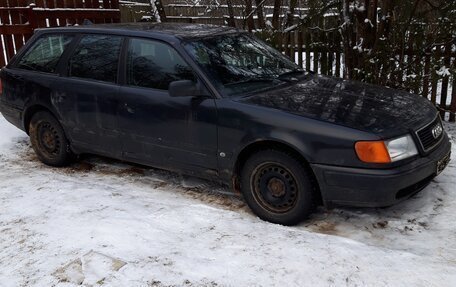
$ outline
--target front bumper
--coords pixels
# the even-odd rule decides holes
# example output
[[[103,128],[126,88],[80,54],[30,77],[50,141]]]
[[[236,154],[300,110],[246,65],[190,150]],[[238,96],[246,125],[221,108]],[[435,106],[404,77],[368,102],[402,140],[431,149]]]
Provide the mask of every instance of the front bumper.
[[[437,162],[450,153],[451,149],[451,144],[446,134],[443,140],[437,149],[427,155],[405,165],[396,168],[388,169],[369,169],[342,167],[314,164],[311,165],[319,184],[323,201],[326,206],[339,205],[344,205],[364,207],[383,207],[392,205],[405,199],[425,188],[436,175],[437,171]]]

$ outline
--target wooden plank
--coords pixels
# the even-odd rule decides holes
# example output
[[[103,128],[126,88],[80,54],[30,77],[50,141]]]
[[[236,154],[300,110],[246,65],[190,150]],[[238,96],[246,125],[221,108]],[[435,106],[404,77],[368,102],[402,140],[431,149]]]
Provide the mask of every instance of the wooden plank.
[[[35,5],[36,7],[45,8],[44,0],[35,0]]]
[[[303,50],[304,40],[303,42],[304,35],[304,31],[300,30],[298,30],[297,33],[298,36],[297,41],[298,63],[298,64],[302,69],[303,67]]]
[[[75,8],[74,0],[64,0],[65,6],[65,8]],[[88,1],[92,1],[90,0],[85,0]]]
[[[0,50],[1,54],[0,57],[0,66],[2,67],[6,65],[8,61],[8,49],[6,41],[6,33],[4,33],[0,31],[0,33],[3,37],[3,41],[0,41]],[[0,21],[2,25],[4,25],[9,22],[5,22],[7,15],[8,15],[7,10],[0,10]],[[7,1],[5,0],[0,0],[0,6],[3,7],[7,7],[9,6]]]
[[[283,53],[284,52],[283,45],[283,34],[279,31],[274,32],[276,33],[277,43],[278,50]]]
[[[63,18],[55,17],[56,19],[56,25],[59,26],[65,26],[66,24],[66,18]],[[55,8],[65,8],[65,4],[64,0],[55,0]]]
[[[48,18],[49,20],[49,25],[50,27],[54,27],[58,26],[57,23],[57,18],[50,15]],[[55,8],[55,4],[54,0],[45,0],[45,3],[48,9],[49,7],[50,9]]]
[[[5,49],[6,58],[6,62],[8,62],[14,55],[14,40],[13,33],[2,33],[5,44],[4,51]],[[9,10],[1,10],[0,13],[0,20],[4,27],[6,25],[11,26]],[[8,6],[8,4],[6,0],[0,0],[0,5],[4,6]]]
[[[291,56],[289,47],[291,38],[291,33],[289,32],[287,33],[283,33],[282,36],[285,55],[286,55],[290,58]]]
[[[289,44],[288,48],[290,56],[293,62],[296,62],[296,54],[295,50],[296,44],[296,40],[295,31],[291,31],[289,37],[290,40],[288,46]]]
[[[119,0],[111,0],[111,8],[114,9],[118,9],[119,7]]]
[[[0,25],[0,34],[4,36],[7,35],[21,35],[32,32],[32,29],[30,25],[24,24],[20,24],[16,25]]]
[[[102,23],[102,22],[104,18],[102,19],[85,17],[88,19],[93,23],[95,24]],[[96,9],[100,7],[98,7],[99,4],[98,0],[91,0],[92,1],[92,7]],[[89,0],[87,0],[89,1],[91,1]]]
[[[103,8],[108,9],[112,8],[111,3],[111,1],[109,0],[103,0]]]
[[[336,64],[335,69],[336,69],[335,73],[336,77],[342,77],[341,70],[341,59],[342,55],[339,50],[338,52],[337,50],[336,55]]]
[[[429,92],[430,68],[431,60],[430,51],[426,51],[425,56],[425,61],[423,73],[423,83],[422,96],[426,98],[430,97],[429,96]]]
[[[11,24],[21,24],[21,20],[20,13],[18,10],[10,10],[10,20]],[[12,39],[13,39],[15,50],[15,54],[23,45],[23,34],[15,34]],[[10,6],[18,7],[19,5],[18,1],[16,0],[9,0],[9,2],[8,2]]]
[[[100,5],[99,0],[92,0],[92,7],[95,8],[100,8]]]
[[[440,105],[441,108],[446,109],[446,105],[448,92],[449,84],[449,77],[448,75],[444,75],[442,82],[441,90]],[[451,64],[451,58],[450,53],[452,46],[453,45],[448,45],[446,46],[445,47],[444,58],[443,63],[445,67],[449,68]],[[440,114],[443,120],[445,117],[445,111],[441,110]]]
[[[26,41],[32,37],[34,28],[37,28],[37,21],[36,16],[33,11],[33,7],[35,6],[29,6],[25,12],[26,22],[30,31],[29,33],[24,33],[24,40]]]
[[[319,33],[315,33],[315,32],[310,35],[312,35],[312,39],[313,47],[312,45],[313,57],[313,68],[314,72],[319,73],[319,45],[317,35]],[[316,43],[318,44],[315,44]]]
[[[43,28],[47,27],[46,21],[46,17],[36,17],[36,27],[39,28]],[[36,0],[35,3],[35,7],[40,8],[45,8],[46,5],[45,4],[44,0]]]
[[[68,13],[60,14],[59,18],[61,18],[65,19],[65,25],[67,26],[71,26],[77,23],[77,16],[74,15],[73,11],[70,11],[73,13]],[[66,9],[67,8],[73,8],[75,7],[75,3],[74,0],[64,0]],[[92,0],[84,0],[89,2]],[[62,24],[61,26],[63,26]]]
[[[84,7],[87,8],[93,8],[93,5],[92,0],[83,0],[84,2]]]
[[[335,38],[334,33],[330,32],[328,32],[326,37],[328,40],[327,45],[326,43],[327,49],[327,75],[331,76],[333,75],[333,71],[334,51],[334,42]]]
[[[306,70],[310,71],[310,65],[311,61],[310,56],[310,45],[311,41],[310,37],[311,37],[308,31],[307,27],[306,26],[304,30],[305,32],[305,36],[304,40],[305,44],[306,64],[305,62]]]
[[[74,0],[74,4],[75,8],[84,8],[83,0]]]
[[[5,33],[0,30],[0,34],[3,36],[3,41],[0,41],[0,67],[2,67],[6,65],[8,61],[7,51],[8,49],[6,45],[5,39],[6,33]],[[1,29],[4,24],[5,26],[4,18],[7,14],[3,13],[8,10],[5,9],[7,8],[0,10],[0,21],[2,25],[0,28]],[[8,5],[7,1],[5,0],[0,0],[0,6],[4,7],[7,7]]]
[[[59,10],[35,10],[34,12],[41,17],[46,16],[52,15],[53,17],[64,18],[79,18],[83,19],[87,18],[91,19],[91,18],[95,19],[114,18],[120,19],[120,12],[117,10],[107,10],[103,9],[83,10],[85,9],[71,11]]]
[[[111,2],[108,0],[103,0],[103,8],[108,9],[112,8],[111,7]]]
[[[436,105],[437,89],[438,81],[439,79],[434,68],[431,71],[431,102]],[[441,48],[440,46],[436,46],[434,51],[433,56],[435,63],[433,63],[434,66],[440,62],[440,56]]]
[[[6,60],[4,54],[5,54],[4,51],[4,47],[2,42],[0,41],[0,68],[4,67],[6,64]]]
[[[452,89],[450,111],[450,116],[449,121],[451,122],[455,122],[456,120],[456,75],[453,74]],[[453,65],[456,65],[456,59],[453,60]]]

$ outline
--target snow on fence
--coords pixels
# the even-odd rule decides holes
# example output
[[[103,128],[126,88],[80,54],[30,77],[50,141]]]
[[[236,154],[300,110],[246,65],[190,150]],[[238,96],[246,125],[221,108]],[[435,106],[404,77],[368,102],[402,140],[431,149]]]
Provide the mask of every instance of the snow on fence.
[[[120,18],[119,5],[118,0],[77,0],[36,0],[34,4],[30,4],[25,0],[0,0],[0,33],[1,37],[0,46],[0,67],[3,67],[25,43],[32,35],[34,29],[39,28],[63,26],[82,24],[86,18],[94,23],[104,23],[119,22]]]

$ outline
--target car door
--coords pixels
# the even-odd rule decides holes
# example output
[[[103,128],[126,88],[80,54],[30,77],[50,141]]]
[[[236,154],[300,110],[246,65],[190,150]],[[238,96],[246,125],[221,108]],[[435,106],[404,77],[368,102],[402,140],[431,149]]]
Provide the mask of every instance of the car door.
[[[125,62],[125,84],[121,87],[119,95],[119,128],[122,134],[122,145],[123,155],[126,159],[138,161],[160,167],[182,170],[191,173],[197,173],[214,174],[217,166],[217,140],[216,111],[215,99],[209,97],[193,96],[171,97],[168,91],[168,87],[171,82],[179,80],[189,80],[198,81],[188,64],[183,59],[174,48],[165,43],[155,40],[136,38],[130,38],[127,47]]]
[[[60,101],[60,108],[65,114],[67,130],[74,146],[84,151],[95,152],[107,155],[120,156],[120,141],[118,137],[117,120],[117,113],[119,85],[117,84],[118,64],[123,38],[119,36],[111,35],[83,34],[79,39],[65,65],[64,75],[55,89],[58,94],[57,100]]]

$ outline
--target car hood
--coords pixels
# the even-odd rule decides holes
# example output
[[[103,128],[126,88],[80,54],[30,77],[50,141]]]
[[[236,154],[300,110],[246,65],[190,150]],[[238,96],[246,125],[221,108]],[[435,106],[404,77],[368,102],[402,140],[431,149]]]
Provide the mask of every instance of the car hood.
[[[307,117],[374,133],[381,137],[386,138],[400,135],[416,129],[432,121],[436,116],[437,112],[434,106],[426,99],[406,92],[359,82],[310,74],[308,76],[292,85],[256,94],[238,100],[242,102],[272,108]]]

